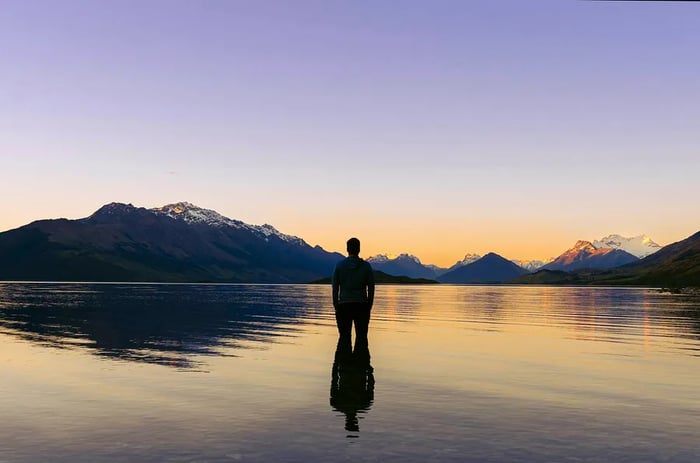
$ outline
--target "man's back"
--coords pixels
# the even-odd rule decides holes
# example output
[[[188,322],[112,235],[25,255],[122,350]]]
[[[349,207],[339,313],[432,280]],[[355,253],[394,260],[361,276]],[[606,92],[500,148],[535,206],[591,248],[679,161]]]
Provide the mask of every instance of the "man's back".
[[[350,256],[337,264],[334,271],[332,280],[334,295],[337,294],[334,298],[335,303],[371,302],[374,288],[374,280],[372,268],[369,263],[356,256]]]

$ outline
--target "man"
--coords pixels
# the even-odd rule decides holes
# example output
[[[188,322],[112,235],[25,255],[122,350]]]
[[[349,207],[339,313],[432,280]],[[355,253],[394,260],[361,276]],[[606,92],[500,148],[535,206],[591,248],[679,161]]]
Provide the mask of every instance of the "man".
[[[375,288],[373,271],[369,263],[359,257],[360,249],[360,241],[356,238],[350,238],[347,242],[348,257],[336,265],[332,279],[332,295],[335,314],[341,342],[350,341],[353,322],[355,325],[356,343],[367,343],[367,335],[371,309],[373,304]]]

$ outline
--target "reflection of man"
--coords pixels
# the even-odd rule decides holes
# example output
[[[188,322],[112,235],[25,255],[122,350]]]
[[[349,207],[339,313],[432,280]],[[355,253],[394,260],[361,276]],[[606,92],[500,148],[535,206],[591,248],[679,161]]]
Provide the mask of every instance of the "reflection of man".
[[[373,272],[370,264],[359,257],[360,247],[360,241],[356,238],[352,238],[347,241],[348,257],[336,265],[332,279],[332,295],[338,329],[341,340],[350,340],[353,322],[355,326],[356,341],[367,343],[367,335],[371,309],[373,304],[375,287]]]
[[[330,395],[330,403],[334,410],[341,412],[345,415],[345,431],[358,432],[360,415],[370,410],[374,399],[374,391],[375,383],[368,345],[360,342],[353,353],[349,338],[339,340],[332,369],[332,377]],[[355,434],[347,437],[357,437]]]

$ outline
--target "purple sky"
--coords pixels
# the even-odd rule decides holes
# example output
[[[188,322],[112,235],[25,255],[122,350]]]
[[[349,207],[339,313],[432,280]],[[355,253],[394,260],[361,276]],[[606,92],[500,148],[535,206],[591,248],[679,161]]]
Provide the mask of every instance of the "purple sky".
[[[149,207],[185,200],[251,223],[268,223],[331,250],[342,250],[349,234],[363,238],[364,254],[410,252],[431,263],[451,265],[467,252],[498,252],[509,258],[543,258],[558,254],[578,239],[595,239],[610,233],[647,234],[663,245],[686,237],[700,228],[700,2],[489,1],[341,1],[162,1],[21,1],[0,1],[0,231],[40,218],[87,216],[106,202],[119,201]]]

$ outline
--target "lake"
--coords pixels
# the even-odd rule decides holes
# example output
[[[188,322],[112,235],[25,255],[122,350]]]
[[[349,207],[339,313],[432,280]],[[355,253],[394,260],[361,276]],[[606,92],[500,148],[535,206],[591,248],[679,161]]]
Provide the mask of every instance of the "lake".
[[[0,462],[296,462],[319,461],[452,462],[700,462],[700,298],[635,288],[460,286],[379,286],[370,326],[369,349],[338,348],[329,287],[310,285],[212,285],[0,283],[0,437]]]

